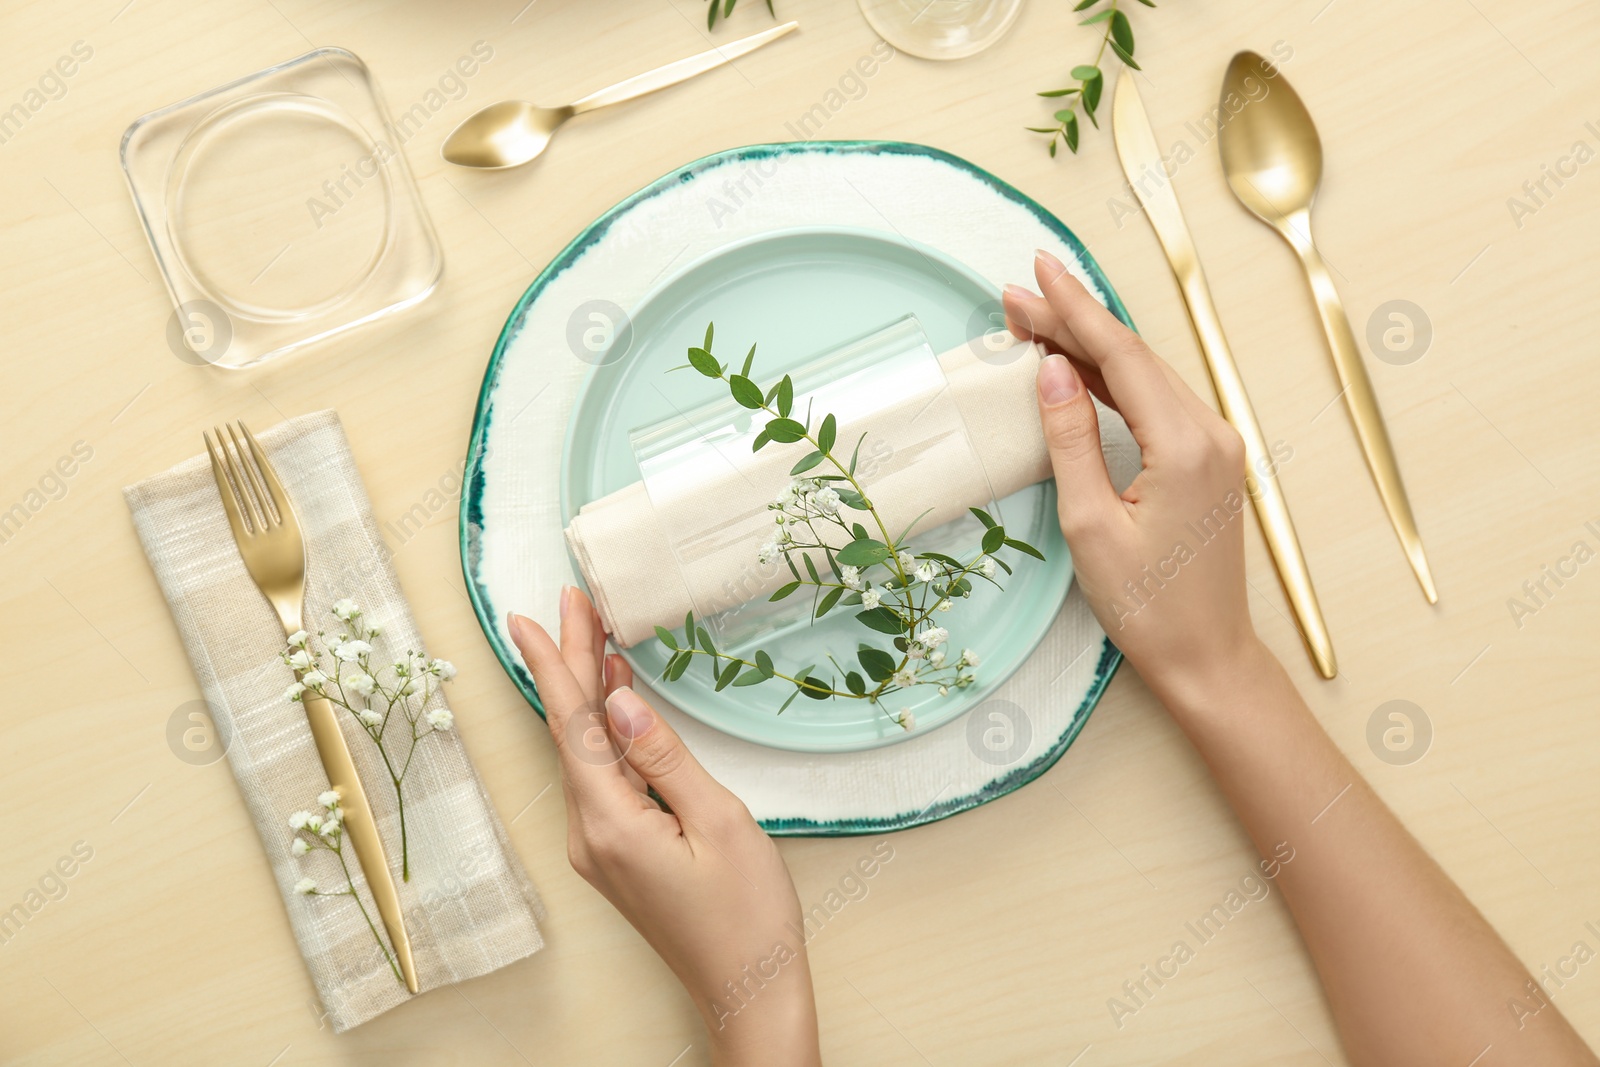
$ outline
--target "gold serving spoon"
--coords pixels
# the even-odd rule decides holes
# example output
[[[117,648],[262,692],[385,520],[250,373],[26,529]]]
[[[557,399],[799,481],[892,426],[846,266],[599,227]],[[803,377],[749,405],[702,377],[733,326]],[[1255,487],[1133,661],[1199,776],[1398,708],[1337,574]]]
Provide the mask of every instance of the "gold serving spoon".
[[[1249,101],[1220,128],[1219,147],[1225,176],[1238,201],[1274,229],[1297,251],[1316,301],[1346,403],[1379,495],[1428,602],[1437,604],[1438,596],[1393,450],[1370,379],[1339,296],[1310,232],[1310,209],[1320,182],[1323,161],[1320,140],[1307,109],[1278,69],[1251,51],[1235,54],[1223,78],[1222,97]]]
[[[644,73],[560,107],[543,107],[523,101],[510,100],[489,105],[464,120],[447,137],[440,152],[445,160],[456,165],[480,169],[505,169],[528,163],[543,153],[558,128],[575,115],[642,96],[678,83],[732,61],[797,29],[798,22],[793,21]]]

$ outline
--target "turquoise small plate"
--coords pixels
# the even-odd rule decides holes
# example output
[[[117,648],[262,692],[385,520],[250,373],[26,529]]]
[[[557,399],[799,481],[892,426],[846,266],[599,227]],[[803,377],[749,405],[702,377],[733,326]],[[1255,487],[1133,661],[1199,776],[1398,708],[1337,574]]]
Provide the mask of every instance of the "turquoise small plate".
[[[759,343],[755,377],[764,383],[800,366],[816,355],[908,313],[916,316],[936,352],[969,342],[971,327],[999,297],[993,286],[947,255],[890,234],[852,228],[818,227],[771,232],[732,243],[683,268],[641,299],[631,311],[626,351],[595,366],[581,386],[569,419],[562,466],[561,516],[568,524],[581,506],[641,479],[629,440],[630,432],[720,396],[724,387],[691,373],[670,373],[713,321],[724,347],[741,352]],[[917,732],[936,729],[982,703],[1036,648],[1060,610],[1071,580],[1070,556],[1055,518],[1054,487],[1041,483],[999,502],[999,517],[1014,535],[1041,548],[1044,563],[1006,548],[1000,556],[1016,573],[999,577],[1006,594],[983,582],[948,615],[952,655],[969,646],[981,655],[977,684],[941,697],[931,685],[896,695],[881,706],[858,700],[796,700],[778,714],[793,687],[778,683],[715,692],[708,664],[658,688],[678,709],[723,732],[757,744],[804,752],[843,752],[902,742],[913,736],[890,719],[889,712],[914,712]],[[852,665],[861,640],[888,649],[888,637],[864,632],[851,613],[840,611],[810,625],[801,623],[759,643],[783,670],[819,663],[826,678],[829,656]],[[652,638],[623,652],[638,677],[660,679],[670,654]],[[729,650],[750,658],[754,648]]]

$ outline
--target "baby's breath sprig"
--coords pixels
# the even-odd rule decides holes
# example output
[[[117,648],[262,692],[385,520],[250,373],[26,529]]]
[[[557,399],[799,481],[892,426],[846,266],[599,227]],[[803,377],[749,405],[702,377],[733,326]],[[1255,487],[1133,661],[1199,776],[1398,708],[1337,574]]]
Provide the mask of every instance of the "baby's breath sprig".
[[[709,0],[709,6],[707,22],[708,29],[713,28],[719,16],[725,20],[729,17],[734,9],[737,0]],[[765,0],[769,14],[775,16],[772,0]]]
[[[686,615],[682,639],[662,625],[655,628],[657,637],[671,652],[662,677],[676,682],[696,656],[708,657],[716,690],[779,680],[795,687],[777,711],[780,715],[799,694],[815,700],[842,699],[869,700],[905,730],[914,729],[913,712],[884,708],[884,697],[922,685],[937,685],[940,695],[974,684],[980,656],[969,648],[952,658],[948,652],[949,630],[932,622],[935,613],[951,612],[955,601],[970,597],[975,579],[997,586],[996,570],[1013,571],[997,554],[1005,546],[1042,560],[1039,549],[1012,537],[982,508],[969,509],[985,526],[979,550],[967,562],[938,552],[909,552],[906,541],[921,516],[894,537],[856,473],[865,432],[859,437],[847,461],[836,452],[837,424],[834,414],[823,415],[813,428],[812,412],[794,419],[794,384],[787,374],[764,391],[750,378],[757,346],[753,344],[736,374],[712,355],[714,324],[708,325],[702,346],[688,348],[688,367],[727,384],[732,398],[743,407],[770,416],[752,443],[756,452],[770,444],[808,443],[813,448],[790,469],[791,480],[769,505],[776,533],[756,554],[763,565],[781,556],[793,577],[768,598],[779,602],[806,586],[813,588],[812,619],[820,619],[841,605],[861,608],[853,617],[870,632],[892,637],[894,652],[862,642],[855,651],[859,672],[829,657],[830,670],[814,664],[786,673],[777,669],[769,653],[758,649],[749,660],[720,651],[691,611]],[[862,513],[872,526],[848,518],[851,511]],[[827,577],[813,556],[822,557]]]
[[[1142,69],[1134,58],[1135,41],[1130,22],[1125,12],[1119,9],[1120,0],[1112,0],[1108,7],[1084,19],[1079,25],[1098,25],[1102,27],[1099,47],[1093,63],[1072,67],[1071,74],[1077,85],[1037,93],[1040,98],[1067,98],[1065,107],[1054,112],[1054,127],[1028,127],[1029,131],[1049,136],[1048,151],[1051,158],[1056,155],[1058,141],[1063,142],[1075,155],[1079,145],[1078,104],[1082,102],[1084,115],[1098,129],[1096,113],[1104,88],[1104,77],[1101,65],[1105,52],[1109,47],[1125,65],[1136,70]],[[1102,0],[1079,0],[1073,10],[1079,12],[1095,7]],[[1157,7],[1153,0],[1138,0],[1147,7]]]
[[[323,889],[310,877],[300,878],[293,890],[300,895],[329,897],[348,896],[355,901],[397,980],[403,982],[403,977],[385,939],[379,932],[355,888],[353,878],[343,851],[343,824],[339,793],[329,789],[318,796],[317,803],[322,810],[304,810],[293,813],[287,821],[294,834],[289,851],[295,858],[302,858],[314,851],[325,851],[334,855],[344,876],[346,886],[341,889]]]
[[[390,664],[375,664],[375,645],[382,633],[381,627],[365,623],[362,609],[347,597],[336,602],[330,610],[345,629],[331,636],[320,630],[314,638],[303,629],[290,636],[282,658],[298,675],[286,694],[290,702],[302,702],[310,691],[349,713],[375,745],[396,792],[400,829],[403,879],[409,881],[409,861],[405,807],[402,784],[421,740],[435,731],[449,731],[453,725],[453,715],[447,707],[427,707],[438,685],[455,677],[457,670],[448,660],[430,659],[412,650]],[[391,754],[385,740],[390,724],[403,719],[406,723],[404,751]],[[332,656],[325,667],[324,649]]]

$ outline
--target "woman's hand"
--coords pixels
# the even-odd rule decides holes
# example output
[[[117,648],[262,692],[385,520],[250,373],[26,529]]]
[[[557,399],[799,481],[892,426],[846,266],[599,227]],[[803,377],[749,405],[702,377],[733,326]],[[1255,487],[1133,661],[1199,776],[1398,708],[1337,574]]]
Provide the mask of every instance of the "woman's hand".
[[[782,856],[739,799],[708,775],[669,724],[631,689],[631,670],[620,656],[605,654],[606,635],[590,601],[570,586],[562,591],[561,647],[534,621],[511,614],[509,630],[537,684],[560,759],[568,819],[568,854],[573,867],[631,922],[683,983],[708,1026],[715,1063],[812,1064],[820,1062],[814,1001],[798,898]],[[654,791],[670,810],[663,810],[647,791]]]
[[[1246,604],[1242,532],[1250,507],[1245,481],[1244,448],[1238,433],[1196,396],[1168,365],[1102,305],[1054,257],[1042,251],[1036,256],[1035,273],[1042,297],[1009,285],[1003,298],[1010,329],[1021,338],[1041,341],[1053,354],[1042,362],[1038,378],[1040,414],[1058,485],[1059,519],[1072,553],[1075,575],[1101,624],[1145,680],[1170,708],[1185,703],[1259,647]],[[1100,444],[1098,421],[1091,394],[1123,416],[1142,452],[1143,471],[1120,496],[1112,486]]]

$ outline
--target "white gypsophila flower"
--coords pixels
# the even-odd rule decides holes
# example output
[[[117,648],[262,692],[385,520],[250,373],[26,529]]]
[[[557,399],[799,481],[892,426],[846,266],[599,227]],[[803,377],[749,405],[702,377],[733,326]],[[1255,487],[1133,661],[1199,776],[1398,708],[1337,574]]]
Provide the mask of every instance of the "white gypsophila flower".
[[[774,557],[778,554],[780,550],[777,543],[770,541],[761,546],[758,552],[758,560],[760,564],[765,565],[771,562]]]
[[[912,570],[916,565],[916,560],[911,554],[904,551],[897,552],[897,561],[903,570]]]
[[[321,830],[324,820],[322,816],[316,813],[307,813],[304,828],[316,833]]]
[[[937,573],[936,569],[932,561],[923,561],[921,565],[916,568],[914,572],[914,577],[918,580],[924,582],[929,582],[933,580]]]
[[[862,605],[865,610],[872,610],[880,606],[881,600],[881,592],[875,589],[869,589],[862,593]]]
[[[399,687],[398,691],[401,696],[409,696],[424,690],[425,686],[425,680],[414,677],[412,677]]]
[[[305,670],[313,664],[310,654],[304,649],[297,649],[286,657],[287,664],[292,668],[298,670]]]
[[[306,827],[311,817],[311,812],[302,810],[292,813],[288,818],[288,824],[292,829],[299,830]]]
[[[909,688],[915,685],[916,681],[914,673],[908,669],[902,669],[893,673],[891,680],[893,684],[902,688]]]
[[[302,676],[301,681],[307,689],[319,691],[326,685],[329,677],[319,670],[309,670]]]
[[[906,649],[905,653],[908,658],[913,660],[925,658],[926,653],[923,647],[917,644],[910,644]]]
[[[933,610],[938,611],[950,611],[950,597],[946,597],[933,606]]]
[[[909,732],[915,728],[915,718],[914,713],[908,709],[901,712],[899,716],[895,721],[904,729]]]
[[[296,857],[304,857],[312,848],[304,838],[296,837],[292,843],[291,848],[291,853]]]
[[[317,887],[315,882],[310,878],[302,878],[293,887],[294,892],[301,895],[311,895],[317,893]]]
[[[392,664],[392,668],[395,674],[399,677],[407,677],[410,673],[410,666],[409,659],[401,661],[397,661]]]
[[[780,508],[785,508],[795,503],[796,497],[796,493],[795,486],[792,484],[780,490],[774,499],[774,503]]]
[[[948,630],[941,627],[930,627],[917,636],[916,640],[928,649],[935,649],[948,639]]]
[[[336,790],[329,789],[319,794],[316,801],[325,808],[330,810],[339,804],[340,796]]]
[[[784,512],[780,510],[775,510],[772,514],[774,524],[781,527],[786,524],[786,516]]]
[[[430,665],[430,670],[443,681],[453,680],[457,675],[457,668],[449,661],[441,659],[434,659]]]
[[[938,692],[939,696],[943,697],[948,695],[948,687],[944,685],[940,685],[938,688]]]
[[[286,697],[289,702],[300,702],[307,687],[301,682],[296,681],[289,686],[286,692]]]
[[[357,712],[357,716],[360,721],[366,725],[373,726],[380,724],[383,720],[383,715],[374,709],[368,708],[363,708]]]
[[[841,566],[841,581],[843,585],[852,590],[859,590],[863,584],[858,566]]]
[[[975,667],[979,665],[980,661],[979,655],[971,649],[963,649],[961,657],[961,664],[968,666]]]
[[[361,614],[360,608],[350,598],[344,598],[335,602],[332,606],[332,612],[340,619],[347,622]]]
[[[831,487],[820,489],[814,496],[813,501],[818,510],[823,514],[830,517],[836,515],[840,508],[842,503],[841,499],[837,491]]]
[[[448,708],[440,707],[430,710],[427,714],[427,720],[434,729],[440,731],[449,731],[453,725],[453,714]]]
[[[324,634],[317,634],[326,641],[329,648],[337,648],[350,639],[350,634],[334,634],[331,638]]]
[[[936,668],[942,667],[946,658],[945,652],[941,649],[935,649],[928,653],[928,660],[931,665]]]
[[[351,640],[339,644],[334,650],[334,655],[344,662],[354,662],[360,657],[371,653],[374,649],[368,642],[361,640]]]
[[[309,640],[309,635],[305,630],[301,629],[290,635],[287,641],[288,646],[292,648],[304,648]]]
[[[792,482],[792,487],[797,497],[803,497],[816,492],[820,484],[817,480],[809,478],[795,478]]]
[[[367,634],[368,638],[380,637],[384,631],[382,626],[374,625],[368,627]]]
[[[376,680],[370,675],[363,673],[358,673],[345,679],[343,683],[346,687],[364,696],[370,695],[376,690]]]
[[[340,829],[340,823],[338,819],[334,818],[330,818],[318,830],[319,834],[325,838],[330,839],[338,833]]]
[[[979,573],[986,578],[992,578],[996,572],[997,568],[995,560],[989,557],[984,557],[977,568]]]

